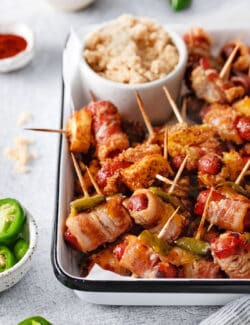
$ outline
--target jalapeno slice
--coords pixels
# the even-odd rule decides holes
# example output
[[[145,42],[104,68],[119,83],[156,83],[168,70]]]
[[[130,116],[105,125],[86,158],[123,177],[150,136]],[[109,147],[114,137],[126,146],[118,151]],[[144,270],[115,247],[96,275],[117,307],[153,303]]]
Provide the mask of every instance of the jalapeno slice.
[[[185,208],[183,204],[180,199],[162,190],[161,188],[157,187],[149,187],[148,189],[154,194],[160,198],[164,201],[173,205],[175,208],[180,207],[180,211],[183,212],[185,211]]]
[[[209,252],[210,248],[210,246],[207,242],[200,240],[198,240],[192,237],[182,237],[175,241],[175,242],[177,246],[187,250],[194,254],[201,255],[205,255]]]
[[[9,269],[14,265],[16,261],[15,262],[15,257],[13,253],[12,253],[8,247],[4,246],[0,246],[0,273],[5,271],[5,270]]]
[[[71,213],[72,215],[76,215],[81,212],[85,210],[92,209],[96,206],[105,201],[105,196],[101,195],[102,194],[98,194],[90,197],[86,197],[78,199],[75,200],[70,203],[71,209]]]
[[[48,321],[44,318],[40,316],[34,316],[32,317],[31,317],[22,321],[19,323],[17,324],[20,325],[54,325]]]
[[[26,253],[29,247],[29,242],[22,238],[20,238],[16,243],[13,250],[16,258],[17,260],[18,261],[22,259]]]
[[[21,231],[24,224],[25,219],[25,215],[23,210],[19,202],[14,199],[10,198],[8,198],[0,200],[0,244],[7,245],[13,243],[13,242]]]
[[[151,231],[145,230],[139,235],[139,239],[143,240],[143,241],[151,247],[152,247],[155,252],[161,254],[159,255],[165,256],[167,255],[171,248],[171,246],[165,241],[157,237],[157,235],[150,232]]]

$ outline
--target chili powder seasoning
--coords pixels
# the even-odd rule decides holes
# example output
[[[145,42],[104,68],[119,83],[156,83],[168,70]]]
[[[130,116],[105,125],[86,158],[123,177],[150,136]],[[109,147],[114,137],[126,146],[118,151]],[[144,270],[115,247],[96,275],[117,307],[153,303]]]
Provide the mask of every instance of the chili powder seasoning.
[[[3,59],[11,57],[16,55],[21,52],[25,50],[27,46],[27,41],[22,37],[17,35],[11,34],[0,34],[0,59]]]

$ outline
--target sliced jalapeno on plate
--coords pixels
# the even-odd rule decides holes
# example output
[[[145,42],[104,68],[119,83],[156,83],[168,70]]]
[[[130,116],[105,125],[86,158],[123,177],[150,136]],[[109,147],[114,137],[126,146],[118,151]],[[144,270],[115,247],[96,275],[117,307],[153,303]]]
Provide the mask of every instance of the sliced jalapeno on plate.
[[[31,317],[22,321],[23,322],[18,323],[18,325],[54,325],[48,321],[44,318],[40,316],[34,316],[32,317]]]
[[[8,247],[4,246],[0,246],[0,273],[5,271],[5,270],[9,269],[14,265],[16,261],[15,262],[15,257],[13,253],[12,253]]]
[[[20,260],[21,260],[26,253],[29,247],[29,242],[22,238],[20,238],[16,243],[13,250],[16,258],[18,262]]]
[[[2,244],[6,245],[10,244],[16,239],[18,235],[21,231],[24,224],[25,219],[25,215],[23,210],[19,202],[14,199],[10,198],[8,198],[0,200],[0,244]]]

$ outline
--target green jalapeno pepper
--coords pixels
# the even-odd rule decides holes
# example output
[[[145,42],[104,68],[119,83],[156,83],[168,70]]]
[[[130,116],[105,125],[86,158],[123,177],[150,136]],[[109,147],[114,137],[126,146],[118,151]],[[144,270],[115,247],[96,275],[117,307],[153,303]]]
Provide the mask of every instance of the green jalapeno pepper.
[[[185,208],[183,204],[180,199],[170,194],[169,194],[161,189],[162,188],[156,187],[149,187],[148,189],[154,194],[159,197],[164,201],[173,205],[175,208],[180,207],[180,211],[182,212],[185,211]]]
[[[14,251],[15,256],[17,260],[17,261],[21,260],[26,253],[29,247],[29,242],[22,238],[20,238],[15,244],[13,251]]]
[[[235,182],[226,181],[222,183],[221,183],[216,186],[216,188],[223,187],[227,187],[231,188],[238,193],[242,195],[248,197],[246,198],[250,198],[250,193],[241,186],[234,183]]]
[[[98,194],[90,197],[86,197],[78,199],[75,200],[70,203],[71,209],[71,213],[72,215],[76,215],[78,213],[88,209],[92,209],[96,206],[105,201],[105,196],[103,195]]]
[[[191,3],[191,0],[170,0],[170,4],[173,10],[178,11],[184,10],[185,9],[189,7]]]
[[[5,271],[5,270],[9,269],[14,265],[16,261],[15,262],[15,257],[8,247],[4,246],[0,246],[0,273]]]
[[[34,316],[32,317],[31,317],[22,321],[19,323],[17,324],[20,325],[54,325],[48,321],[44,318],[40,316]]]
[[[210,250],[210,246],[207,242],[200,240],[198,240],[192,237],[182,237],[175,241],[175,242],[177,246],[187,250],[194,254],[202,255],[206,255],[209,251]]]
[[[145,230],[139,235],[139,239],[143,240],[143,241],[151,247],[152,247],[155,252],[161,254],[159,255],[165,256],[167,255],[171,248],[171,246],[165,241],[157,237],[157,235],[150,232],[151,231]]]
[[[0,200],[0,244],[2,244],[7,245],[12,243],[17,237],[21,231],[24,224],[25,218],[26,218],[23,210],[19,202],[14,199],[10,198],[8,198]]]

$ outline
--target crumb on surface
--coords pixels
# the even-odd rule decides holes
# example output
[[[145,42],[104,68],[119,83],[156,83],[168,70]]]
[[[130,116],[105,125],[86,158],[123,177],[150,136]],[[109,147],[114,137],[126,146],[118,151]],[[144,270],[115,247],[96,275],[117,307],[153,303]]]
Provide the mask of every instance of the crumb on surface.
[[[17,126],[21,126],[32,120],[32,115],[28,112],[21,112],[21,113],[18,118],[17,122]]]
[[[35,152],[30,151],[30,146],[35,143],[34,142],[33,140],[28,139],[24,137],[17,137],[14,141],[14,146],[5,148],[3,153],[5,157],[9,159],[14,161],[14,168],[15,172],[20,173],[27,173],[30,171],[29,167],[29,163],[33,160],[37,159],[39,155]]]

